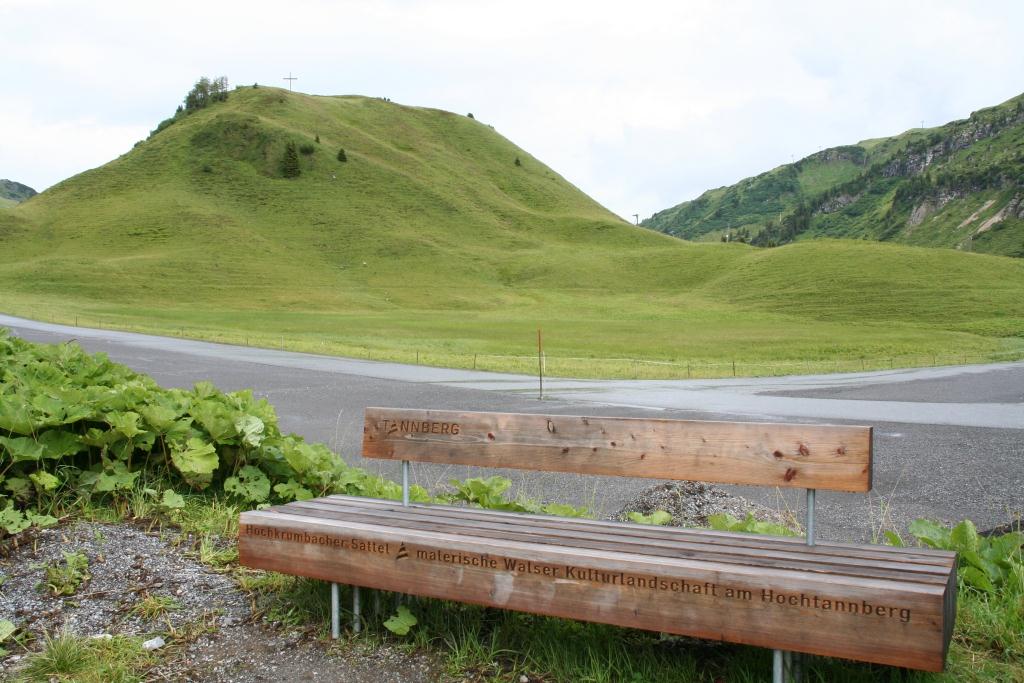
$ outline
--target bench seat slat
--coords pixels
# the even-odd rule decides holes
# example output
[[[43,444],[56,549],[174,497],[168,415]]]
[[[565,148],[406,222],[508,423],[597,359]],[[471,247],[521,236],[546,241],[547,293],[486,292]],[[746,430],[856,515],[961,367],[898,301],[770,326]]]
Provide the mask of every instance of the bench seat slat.
[[[747,548],[781,549],[796,546],[799,550],[807,547],[804,539],[797,537],[768,537],[760,535],[665,526],[641,525],[633,523],[583,518],[567,518],[548,515],[521,513],[430,504],[415,503],[409,509],[429,509],[432,514],[449,516],[456,518],[470,516],[475,519],[484,519],[502,524],[526,524],[530,527],[551,528],[572,530],[583,529],[605,531],[615,534],[625,534],[638,539],[689,539],[693,542],[704,542]],[[894,548],[887,546],[820,541],[813,547],[816,554],[892,562],[934,566],[939,573],[945,573],[950,565],[953,553],[913,547]],[[370,507],[377,507],[390,511],[400,511],[404,507],[392,500],[340,495],[331,495],[317,501],[338,501]]]
[[[940,671],[945,652],[942,635],[950,620],[949,581],[944,586],[907,580],[873,578],[728,562],[717,559],[662,557],[623,552],[397,527],[381,517],[375,525],[348,519],[320,519],[283,505],[279,511],[243,512],[239,538],[240,561],[243,565],[370,587],[679,634]]]
[[[600,533],[583,529],[554,528],[485,521],[472,515],[444,515],[432,506],[381,508],[321,500],[302,503],[293,503],[273,510],[290,514],[332,519],[348,519],[373,524],[458,534],[470,537],[483,536],[491,538],[626,552],[644,555],[670,557],[712,557],[722,561],[821,572],[841,572],[854,576],[882,578],[900,578],[941,585],[948,581],[948,566],[898,564],[874,560],[866,562],[855,558],[826,555],[801,546],[779,545],[767,548],[752,548],[740,545],[721,545],[697,536],[686,538],[635,539],[626,528],[619,528],[617,533]],[[464,508],[446,512],[468,512]]]
[[[418,410],[368,407],[365,412],[363,457],[373,458],[604,475],[866,492],[871,488],[872,429],[858,426],[754,423]]]

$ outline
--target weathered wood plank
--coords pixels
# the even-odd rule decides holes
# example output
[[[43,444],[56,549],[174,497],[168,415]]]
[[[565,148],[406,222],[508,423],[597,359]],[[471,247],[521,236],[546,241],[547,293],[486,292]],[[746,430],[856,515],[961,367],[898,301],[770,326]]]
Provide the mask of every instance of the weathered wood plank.
[[[605,475],[837,490],[865,492],[871,489],[872,431],[870,427],[696,421],[367,408],[365,412],[363,457]]]
[[[829,554],[818,549],[784,544],[766,544],[762,548],[742,544],[743,537],[735,544],[716,544],[700,537],[680,538],[638,539],[621,527],[617,533],[588,531],[580,525],[575,529],[503,524],[485,521],[472,515],[446,516],[431,514],[430,508],[416,508],[416,514],[409,514],[409,508],[375,509],[357,505],[344,505],[335,501],[317,499],[275,508],[277,512],[327,519],[338,519],[405,529],[436,531],[470,537],[484,537],[493,540],[509,540],[620,552],[657,557],[717,559],[738,564],[795,569],[825,573],[842,573],[847,576],[897,579],[942,585],[948,578],[948,567],[893,561],[900,553],[890,553],[888,558],[865,560],[855,557]]]
[[[404,506],[393,500],[336,494],[315,499],[319,502],[330,501],[384,509],[389,514],[397,514],[403,511],[429,510],[433,514],[472,519],[479,518],[511,525],[526,524],[531,528],[591,529],[616,533],[626,533],[635,538],[670,539],[691,538],[705,542],[752,548],[776,548],[782,546],[806,546],[805,538],[799,537],[779,537],[667,526],[643,525],[628,522],[583,518],[570,518],[548,515],[500,511],[480,508],[418,503]],[[888,562],[935,565],[943,574],[950,564],[951,553],[924,548],[845,543],[820,539],[814,546],[814,553],[847,557],[854,557],[867,560],[876,559]],[[291,504],[270,508],[285,512]]]
[[[937,671],[942,670],[955,606],[955,574],[951,563],[950,581],[942,585],[811,572],[691,558],[652,558],[630,553],[464,536],[440,532],[264,511],[242,513],[239,540],[240,562],[247,566],[401,592],[712,639]]]

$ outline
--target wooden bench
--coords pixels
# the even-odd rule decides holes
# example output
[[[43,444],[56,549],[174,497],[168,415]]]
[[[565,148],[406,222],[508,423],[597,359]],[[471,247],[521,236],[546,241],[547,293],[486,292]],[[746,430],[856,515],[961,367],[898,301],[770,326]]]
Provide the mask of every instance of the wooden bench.
[[[241,514],[239,554],[241,565],[371,588],[775,649],[775,680],[782,680],[786,652],[809,653],[933,671],[943,670],[956,612],[956,554],[923,549],[815,541],[813,526],[814,490],[867,492],[871,486],[872,431],[869,427],[746,423],[459,412],[367,408],[365,415],[363,457],[403,460],[404,502],[334,495]],[[808,538],[785,538],[512,513],[442,505],[408,504],[409,461],[696,481],[808,488]]]

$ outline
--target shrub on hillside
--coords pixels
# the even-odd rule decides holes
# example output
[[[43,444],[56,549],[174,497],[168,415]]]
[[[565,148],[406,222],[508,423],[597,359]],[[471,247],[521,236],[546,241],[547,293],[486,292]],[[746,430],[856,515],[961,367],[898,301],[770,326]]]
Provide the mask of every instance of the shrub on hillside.
[[[337,156],[337,160],[340,162],[347,162],[347,156],[345,151],[342,147],[338,152]]]
[[[184,102],[185,110],[190,112],[207,106],[215,102],[224,101],[228,98],[228,79],[224,76],[213,79],[201,77],[185,97]]]
[[[283,177],[290,178],[298,177],[301,173],[298,156],[294,142],[287,142],[281,164],[281,170]]]
[[[314,145],[306,143],[299,146],[299,152],[304,155],[312,155],[315,151]]]

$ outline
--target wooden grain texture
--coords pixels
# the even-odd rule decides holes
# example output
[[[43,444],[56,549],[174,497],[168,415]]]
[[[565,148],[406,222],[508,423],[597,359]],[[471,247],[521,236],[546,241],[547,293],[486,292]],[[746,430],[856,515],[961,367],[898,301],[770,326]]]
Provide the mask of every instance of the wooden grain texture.
[[[605,475],[864,492],[871,490],[872,431],[870,427],[700,421],[366,408],[362,456],[372,458]]]
[[[629,533],[628,527],[612,531],[595,531],[582,526],[546,527],[531,523],[500,523],[472,514],[472,510],[428,506],[381,508],[354,503],[346,506],[322,498],[288,505],[275,510],[317,518],[336,519],[343,516],[345,520],[402,528],[486,536],[493,540],[514,540],[532,543],[616,551],[656,557],[705,558],[713,555],[733,563],[764,567],[792,568],[825,573],[841,572],[849,576],[910,580],[941,585],[949,579],[946,564],[912,562],[898,552],[866,558],[830,552],[824,546],[811,548],[775,543],[752,545],[744,542],[748,538],[738,538],[732,543],[725,543],[719,538],[702,536],[699,532],[682,537],[642,538]]]
[[[393,591],[711,639],[936,671],[942,670],[955,612],[955,556],[951,553],[932,553],[930,568],[917,573],[893,571],[889,577],[849,575],[841,566],[830,570],[818,550],[780,539],[758,538],[764,557],[788,556],[789,566],[771,566],[736,558],[727,545],[696,554],[666,555],[661,544],[639,549],[627,526],[618,528],[622,544],[614,550],[614,526],[602,527],[601,538],[575,543],[565,536],[556,543],[512,538],[512,531],[445,523],[440,516],[409,513],[400,524],[388,519],[385,508],[375,504],[348,506],[312,502],[241,514],[239,561],[246,566]],[[745,535],[719,533],[717,538],[734,537],[740,548]],[[920,553],[909,553],[908,564],[920,565]],[[807,565],[802,568],[796,556],[806,552]],[[899,555],[899,549],[887,549],[890,558]],[[866,557],[860,561],[867,567],[876,560]]]

